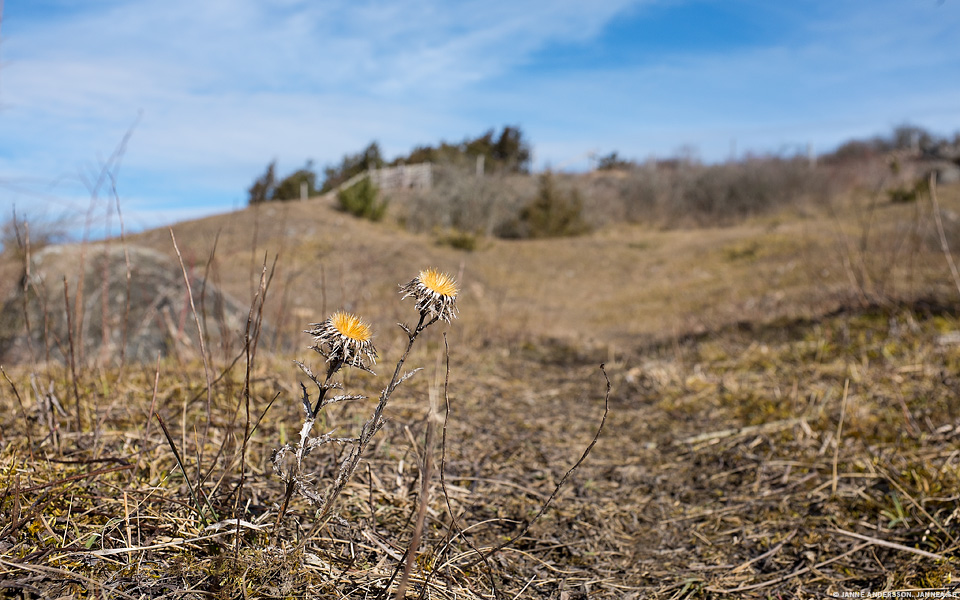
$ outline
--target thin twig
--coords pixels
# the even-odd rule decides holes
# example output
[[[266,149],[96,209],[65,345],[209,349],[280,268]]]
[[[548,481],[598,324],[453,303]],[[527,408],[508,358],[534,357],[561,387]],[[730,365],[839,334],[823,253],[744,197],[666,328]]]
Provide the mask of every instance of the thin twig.
[[[554,490],[535,516],[528,522],[519,533],[495,547],[486,553],[486,557],[491,557],[513,544],[527,533],[531,527],[546,511],[558,494],[560,490],[571,474],[576,471],[585,460],[597,443],[602,432],[609,412],[609,398],[612,386],[605,370],[605,365],[601,364],[600,369],[606,382],[606,388],[604,402],[604,411],[598,428],[592,440],[576,463],[567,471],[557,484]]]
[[[446,371],[444,383],[444,394],[445,410],[442,430],[440,476],[441,489],[452,524],[457,536],[461,537],[469,547],[473,551],[481,558],[487,568],[487,572],[495,598],[500,598],[500,593],[497,587],[492,567],[487,556],[473,544],[472,540],[466,535],[466,531],[460,524],[456,514],[452,507],[445,477],[447,429],[450,413],[450,404],[448,392],[449,376],[449,351],[445,334],[444,340],[446,359]],[[429,572],[427,583],[436,571],[435,569]],[[453,542],[454,536],[447,542],[448,546]]]
[[[430,492],[430,483],[432,479],[432,452],[433,444],[435,411],[434,402],[431,400],[426,426],[424,449],[424,463],[421,475],[421,487],[417,515],[412,537],[406,555],[404,570],[395,595],[395,600],[402,600],[404,596],[420,544]],[[447,361],[449,371],[449,355],[447,350]],[[444,334],[445,350],[446,348],[446,338]]]
[[[203,513],[202,507],[194,490],[184,466],[178,450],[175,443],[170,434],[168,429],[159,413],[155,412],[154,415],[158,421],[168,442],[173,452],[178,465],[183,475],[191,497],[194,503],[194,509],[205,526],[208,523]],[[214,519],[219,519],[214,512]]]
[[[204,435],[204,437],[207,437],[212,418],[212,388],[211,379],[203,331],[193,298],[192,289],[187,271],[172,228],[172,226],[169,230],[174,248],[178,257],[182,273],[187,290],[187,294],[198,333],[202,361],[204,369],[207,396],[206,401],[207,420]]]
[[[929,552],[897,543],[836,528],[831,530],[838,534],[868,542],[874,545],[900,550],[936,560],[945,560],[945,556]]]
[[[31,431],[32,428],[27,415],[25,409],[22,399],[16,387],[0,365],[0,372],[3,376],[10,386],[17,400],[24,423],[25,431],[27,438],[31,460],[34,460],[34,452],[33,454],[34,443]]]
[[[247,445],[250,435],[250,377],[255,351],[251,338],[254,312],[259,300],[260,309],[258,314],[262,315],[262,310],[266,285],[266,257],[265,255],[257,291],[249,312],[245,332],[244,344],[246,361],[244,384],[242,392],[245,410],[244,436],[241,444],[240,476],[234,508],[234,513],[237,520],[235,543],[235,555],[239,556],[241,533],[239,508],[242,499],[245,480]],[[256,329],[252,336],[259,338],[259,331],[260,319],[258,318],[256,324]]]
[[[63,282],[65,305],[68,332],[69,350],[69,361],[71,373],[72,384],[75,401],[75,410],[76,428],[78,435],[82,430],[78,378],[76,368],[74,341],[74,334],[71,315],[69,298],[68,281],[64,274]]]
[[[801,568],[786,575],[775,578],[771,580],[760,583],[728,589],[708,587],[703,588],[708,591],[726,595],[768,587],[788,580],[806,573],[812,570],[817,570],[827,565],[843,559],[871,545],[870,541],[857,546],[850,550],[833,558],[821,562],[811,566]]]
[[[845,417],[847,399],[848,395],[849,379],[845,379],[844,388],[841,405],[841,413],[836,434],[836,442],[832,468],[832,478],[831,487],[832,495],[836,496],[838,485],[838,464],[841,442],[842,428]]]
[[[31,341],[27,345],[30,351],[32,360],[36,361],[36,356],[32,341],[32,329],[29,311],[28,294],[32,279],[31,268],[31,251],[29,229],[29,222],[24,221],[24,235],[22,240],[18,223],[15,206],[12,215],[13,224],[18,246],[24,253],[23,259],[24,267],[24,273],[22,281],[21,301],[26,335],[28,341]],[[2,0],[0,0],[0,11],[2,11]]]
[[[930,195],[934,210],[934,215],[942,250],[949,266],[955,285],[960,293],[960,273],[953,259],[946,237],[942,221],[939,204],[936,191],[936,180],[935,173],[931,173],[929,180]]]
[[[756,557],[741,564],[730,571],[730,573],[737,573],[745,569],[749,566],[772,556],[779,552],[784,545],[797,534],[798,530],[794,529],[779,543],[774,547],[766,552]]]
[[[214,239],[213,245],[205,265],[203,277],[201,282],[200,295],[200,300],[202,319],[205,334],[209,337],[209,330],[207,322],[206,297],[206,288],[211,265],[214,259],[221,232],[221,229],[218,229]],[[221,338],[223,333],[222,327],[221,329]],[[209,358],[212,360],[212,356]]]
[[[124,255],[125,265],[125,302],[123,319],[121,327],[120,367],[118,378],[122,376],[125,364],[127,339],[129,324],[129,317],[131,306],[131,296],[132,272],[129,252],[125,238],[125,226],[122,214],[119,194],[117,193],[116,179],[111,173],[111,187],[115,199],[117,212],[120,225],[120,240]]]
[[[136,468],[132,471],[130,479],[131,481],[138,473],[143,456],[146,451],[147,441],[149,437],[151,426],[151,422],[150,415],[154,415],[159,386],[160,368],[161,355],[158,351],[156,364],[154,384],[151,402],[149,410],[147,414],[147,419],[141,439],[141,448],[135,466]]]

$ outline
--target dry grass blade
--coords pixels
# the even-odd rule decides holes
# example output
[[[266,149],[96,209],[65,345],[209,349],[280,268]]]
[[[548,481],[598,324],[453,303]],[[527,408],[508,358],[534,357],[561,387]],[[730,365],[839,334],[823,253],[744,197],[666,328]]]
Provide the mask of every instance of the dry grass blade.
[[[183,547],[198,542],[216,539],[233,533],[232,528],[233,524],[231,521],[231,529],[207,535],[161,543],[144,546],[135,546],[94,551],[90,554],[102,557],[169,548],[174,548]]]
[[[426,431],[424,445],[424,453],[420,492],[415,523],[411,540],[405,554],[405,562],[403,572],[395,594],[395,599],[400,600],[404,597],[420,545],[427,508],[430,498],[430,486],[432,479],[432,456],[434,432],[434,407],[432,401],[427,419]],[[445,349],[447,356],[447,370],[446,377],[449,377],[449,353],[446,344],[446,336],[444,335]],[[413,374],[408,373],[403,379],[407,378]]]
[[[784,546],[788,542],[795,536],[798,530],[794,529],[789,535],[768,551],[752,559],[741,564],[732,570],[731,573],[736,573],[744,570],[751,565],[761,561],[763,561],[777,554]]]
[[[206,400],[207,418],[206,429],[204,437],[208,435],[212,412],[211,408],[212,402],[212,384],[205,341],[205,336],[195,304],[190,279],[185,266],[182,255],[176,241],[172,226],[169,230],[174,249],[178,258],[182,274],[186,287],[189,302],[198,334],[198,339],[204,371],[206,386]]]
[[[935,221],[942,251],[947,262],[955,285],[959,293],[960,291],[960,273],[952,256],[944,229],[940,206],[937,195],[936,184],[936,173],[931,173],[929,177],[928,184],[931,200],[933,205]]]
[[[123,250],[125,267],[125,284],[124,311],[121,329],[120,359],[119,376],[122,377],[126,359],[126,351],[131,303],[132,271],[129,252],[126,241],[125,226],[121,206],[119,194],[117,190],[116,178],[112,172],[110,176],[111,182],[111,189],[114,196],[120,227],[120,242]]]
[[[10,379],[1,365],[0,368],[0,372],[10,386],[15,397],[23,420],[25,433],[28,442],[31,459],[35,458],[34,457],[33,451],[34,447],[34,443],[31,431],[32,427],[30,423],[21,397],[15,385]]]
[[[66,484],[72,482],[96,477],[101,475],[135,468],[134,465],[125,464],[119,466],[100,469],[91,472],[79,474],[42,484],[37,485],[19,490],[25,493],[37,491]]]
[[[832,466],[832,482],[831,486],[832,494],[836,495],[838,483],[838,464],[842,439],[842,429],[846,413],[849,384],[849,379],[845,380],[841,404],[841,412],[837,427],[835,442],[836,443]]]
[[[936,560],[945,560],[944,556],[939,554],[933,553],[903,545],[898,543],[856,533],[837,528],[832,531],[842,535],[870,543],[876,545],[903,551]]]
[[[239,509],[243,496],[244,486],[246,479],[247,453],[247,446],[251,433],[250,416],[251,388],[250,375],[256,355],[256,343],[260,336],[263,308],[267,287],[266,255],[265,254],[258,287],[248,315],[244,338],[244,351],[246,362],[242,395],[244,406],[244,433],[241,445],[240,465],[239,469],[240,477],[234,508],[234,513],[237,520],[235,543],[235,553],[239,555],[241,534]],[[255,310],[258,306],[256,324],[254,328],[254,316]],[[272,404],[272,400],[264,412],[264,415]]]
[[[737,428],[733,428],[702,433],[679,440],[678,443],[686,445],[695,445],[704,442],[713,442],[732,437],[741,437],[759,434],[768,434],[790,428],[801,423],[805,419],[801,417],[797,417],[766,423]]]
[[[203,507],[199,501],[197,494],[194,490],[188,473],[187,473],[179,452],[173,439],[167,427],[159,413],[154,414],[175,457],[177,463],[182,473],[189,492],[194,504],[193,508],[204,524],[208,523],[203,511]],[[213,517],[217,519],[215,512]]]
[[[152,420],[151,416],[155,414],[157,397],[159,388],[161,356],[158,352],[156,364],[153,389],[149,408],[146,417],[146,421],[143,427],[143,432],[140,443],[140,449],[135,466],[136,467],[130,474],[131,479],[136,476],[147,449],[147,442],[150,433]]]
[[[445,407],[442,430],[441,443],[440,484],[448,514],[451,519],[451,526],[456,534],[462,538],[470,548],[485,564],[491,587],[496,598],[500,595],[498,590],[492,567],[487,556],[478,548],[467,535],[451,505],[450,497],[445,476],[446,464],[447,435],[450,413],[450,403],[448,391],[450,366],[449,361],[449,350],[446,335],[444,335],[445,359],[444,402]],[[449,547],[453,540],[452,536],[445,545],[444,552]],[[428,577],[428,582],[437,571],[433,570]]]
[[[78,434],[82,431],[80,398],[78,377],[76,367],[76,358],[74,340],[74,331],[70,307],[69,290],[68,282],[65,274],[62,279],[63,286],[69,346],[69,363],[71,375],[71,379],[74,396],[75,412],[75,420],[76,430]]]
[[[810,571],[815,571],[835,562],[842,560],[858,552],[871,545],[873,541],[861,544],[846,552],[840,555],[808,567],[804,567],[796,570],[788,574],[763,582],[755,584],[743,586],[731,589],[721,589],[710,587],[704,588],[710,591],[722,594],[735,594],[769,587],[798,577]]]

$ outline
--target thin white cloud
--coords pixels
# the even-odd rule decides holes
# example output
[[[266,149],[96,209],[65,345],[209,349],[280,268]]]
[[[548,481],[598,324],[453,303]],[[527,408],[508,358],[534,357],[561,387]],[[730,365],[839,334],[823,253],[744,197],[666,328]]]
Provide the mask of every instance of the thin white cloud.
[[[543,2],[521,7],[509,2],[472,2],[447,6],[438,2],[359,3],[353,4],[299,2],[271,3],[232,0],[215,2],[124,2],[59,20],[7,25],[13,32],[3,52],[9,64],[3,75],[7,119],[28,154],[49,156],[50,140],[60,138],[66,142],[55,152],[78,157],[110,145],[141,109],[144,115],[130,160],[182,166],[181,162],[204,165],[278,153],[314,155],[317,144],[334,156],[374,137],[393,139],[392,129],[408,134],[407,122],[425,121],[424,114],[439,117],[437,101],[457,93],[466,85],[503,73],[547,41],[593,35],[626,3],[611,3],[601,8],[576,2]]]
[[[849,10],[842,20],[823,28],[817,21],[810,25],[818,34],[798,43],[751,47],[721,54],[688,53],[665,57],[652,64],[594,69],[563,78],[533,75],[526,88],[499,93],[497,103],[512,106],[536,124],[528,130],[538,142],[538,155],[556,164],[576,154],[578,139],[580,151],[597,147],[639,158],[672,151],[684,144],[696,145],[707,159],[727,158],[732,144],[743,150],[791,152],[812,143],[818,151],[825,151],[851,136],[873,135],[906,120],[945,133],[960,128],[960,47],[943,42],[960,29],[960,11],[930,19],[931,10],[902,17],[903,7],[879,6]],[[544,103],[542,98],[564,98],[564,102]],[[531,87],[540,90],[539,96],[528,93]]]

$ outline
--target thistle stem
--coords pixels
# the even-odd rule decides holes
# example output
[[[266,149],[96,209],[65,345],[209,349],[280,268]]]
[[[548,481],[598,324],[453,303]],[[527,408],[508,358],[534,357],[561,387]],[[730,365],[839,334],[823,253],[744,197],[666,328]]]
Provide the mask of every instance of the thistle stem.
[[[323,384],[318,386],[319,388],[318,397],[316,405],[311,412],[310,418],[315,419],[320,409],[323,405],[323,401],[326,393],[329,388],[329,381],[334,374],[342,368],[344,362],[341,358],[332,362],[328,368],[326,376]]]
[[[382,415],[391,395],[401,380],[401,371],[404,363],[420,333],[439,319],[435,316],[427,322],[427,311],[422,311],[416,327],[411,331],[405,329],[408,334],[408,343],[396,366],[395,371],[388,386],[382,390],[379,401],[371,418],[363,425],[355,447],[341,465],[337,477],[325,499],[320,521],[322,523],[328,514],[335,501],[356,469],[363,454],[373,435],[381,428],[383,421]]]

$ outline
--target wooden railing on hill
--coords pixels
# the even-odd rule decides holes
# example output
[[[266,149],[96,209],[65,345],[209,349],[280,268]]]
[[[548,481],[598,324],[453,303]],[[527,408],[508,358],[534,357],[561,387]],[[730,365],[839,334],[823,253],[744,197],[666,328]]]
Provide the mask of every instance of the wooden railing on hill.
[[[433,181],[433,174],[432,163],[422,163],[410,165],[400,165],[393,167],[385,167],[378,169],[371,169],[357,174],[323,195],[322,198],[333,198],[341,191],[349,188],[356,184],[366,177],[370,178],[373,183],[382,190],[411,189],[431,189]]]

